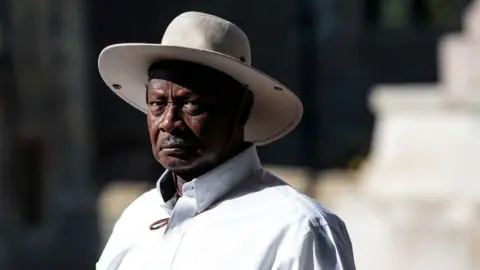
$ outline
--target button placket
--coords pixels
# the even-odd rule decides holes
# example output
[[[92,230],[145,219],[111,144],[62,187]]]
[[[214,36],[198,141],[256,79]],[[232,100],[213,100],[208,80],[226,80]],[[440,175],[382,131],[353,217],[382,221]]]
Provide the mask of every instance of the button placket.
[[[187,227],[189,226],[189,220],[195,216],[197,208],[195,199],[194,194],[194,187],[188,187],[183,188],[183,196],[178,199],[174,207],[169,223],[166,228],[165,233],[170,238],[171,258],[170,268],[168,269],[173,269],[175,260],[179,251],[181,247],[182,241],[185,235]]]

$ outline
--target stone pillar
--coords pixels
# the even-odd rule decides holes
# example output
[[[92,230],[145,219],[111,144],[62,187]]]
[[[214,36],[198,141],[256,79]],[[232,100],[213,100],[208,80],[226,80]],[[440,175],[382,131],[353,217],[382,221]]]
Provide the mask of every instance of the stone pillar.
[[[376,88],[372,97],[377,118],[371,157],[364,170],[363,189],[373,196],[390,200],[395,199],[417,200],[428,201],[447,200],[454,197],[458,194],[464,194],[463,199],[475,201],[480,193],[480,186],[476,184],[478,177],[478,159],[474,158],[480,149],[480,145],[477,139],[480,133],[478,105],[464,103],[460,103],[449,96],[446,88],[440,85],[410,85],[408,86],[392,86]]]
[[[480,100],[480,8],[480,1],[473,1],[470,7],[465,14],[464,19],[464,31],[460,33],[446,36],[440,43],[439,57],[440,67],[440,77],[444,85],[449,89],[448,94],[452,96],[455,100],[460,100],[464,103],[477,102]]]

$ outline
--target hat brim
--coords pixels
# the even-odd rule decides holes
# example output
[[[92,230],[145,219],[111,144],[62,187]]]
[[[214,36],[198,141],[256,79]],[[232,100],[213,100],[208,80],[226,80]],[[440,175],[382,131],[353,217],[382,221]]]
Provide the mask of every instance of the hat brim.
[[[297,126],[301,119],[303,112],[303,106],[298,97],[286,87],[262,72],[232,57],[211,51],[175,46],[167,46],[159,44],[127,43],[112,45],[104,49],[100,54],[98,61],[99,72],[102,78],[112,91],[128,103],[146,114],[148,109],[145,99],[145,86],[148,82],[148,69],[154,62],[174,59],[188,61],[204,65],[218,70],[232,77],[241,83],[247,86],[254,96],[254,103],[248,120],[245,127],[245,140],[258,145],[268,144],[286,135]]]

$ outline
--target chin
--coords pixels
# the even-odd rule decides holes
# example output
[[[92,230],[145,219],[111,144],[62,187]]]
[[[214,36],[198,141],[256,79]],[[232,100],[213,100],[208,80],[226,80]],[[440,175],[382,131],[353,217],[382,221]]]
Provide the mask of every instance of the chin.
[[[195,166],[195,160],[180,158],[181,157],[162,156],[160,155],[157,159],[162,166],[166,169],[175,172],[183,171],[187,171],[193,169]]]

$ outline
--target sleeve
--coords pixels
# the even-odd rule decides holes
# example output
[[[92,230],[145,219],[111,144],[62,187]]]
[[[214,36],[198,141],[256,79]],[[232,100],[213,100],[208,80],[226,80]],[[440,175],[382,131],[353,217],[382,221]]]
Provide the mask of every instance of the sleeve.
[[[297,241],[298,245],[290,248],[292,248],[292,258],[278,269],[281,270],[356,270],[353,254],[352,245],[347,230],[343,221],[339,220],[337,226],[331,227],[328,225],[314,225],[310,224],[310,229],[301,240]]]

